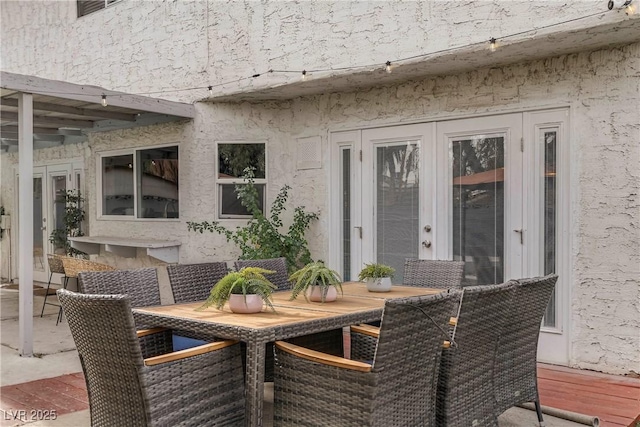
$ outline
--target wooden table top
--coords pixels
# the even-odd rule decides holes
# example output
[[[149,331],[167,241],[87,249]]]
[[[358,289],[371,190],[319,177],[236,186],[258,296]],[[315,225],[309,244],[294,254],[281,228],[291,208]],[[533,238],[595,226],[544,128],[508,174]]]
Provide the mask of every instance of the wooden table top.
[[[273,303],[275,312],[265,306],[261,313],[249,314],[240,314],[232,313],[226,304],[221,311],[213,307],[200,311],[194,310],[201,306],[202,302],[150,307],[140,307],[133,310],[140,313],[174,317],[206,323],[213,323],[259,329],[308,321],[325,319],[346,314],[382,310],[386,299],[433,294],[442,291],[425,288],[394,286],[390,292],[384,293],[367,292],[365,284],[356,282],[343,283],[343,296],[339,294],[338,299],[334,302],[319,303],[306,301],[303,296],[299,296],[296,300],[290,301],[290,290],[273,293]]]

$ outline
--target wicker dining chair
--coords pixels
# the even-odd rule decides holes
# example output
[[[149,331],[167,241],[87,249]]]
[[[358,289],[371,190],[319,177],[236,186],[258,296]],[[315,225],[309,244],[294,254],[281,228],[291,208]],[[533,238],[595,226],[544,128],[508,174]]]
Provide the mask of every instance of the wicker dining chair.
[[[436,416],[438,424],[454,427],[483,426],[497,426],[496,403],[494,393],[493,373],[498,345],[498,339],[507,320],[517,322],[517,319],[509,319],[511,297],[515,282],[509,282],[501,284],[467,287],[463,290],[456,323],[452,333],[449,348],[443,348],[437,392]]]
[[[137,269],[106,271],[85,271],[78,274],[79,291],[84,294],[95,294],[99,295],[122,294],[127,295],[132,307],[144,307],[161,305],[159,285],[156,268],[151,267]],[[158,333],[140,338],[140,343],[144,358],[153,353],[172,351],[172,331],[164,330],[162,334]],[[149,325],[138,325],[138,329],[146,329]]]
[[[202,301],[206,300],[210,294],[212,288],[220,279],[226,275],[228,271],[226,262],[209,262],[211,263],[187,264],[174,264],[166,266],[175,303],[184,303]]]
[[[154,330],[136,332],[129,298],[124,295],[91,295],[74,293],[66,290],[58,290],[58,296],[65,311],[82,366],[89,398],[91,425],[95,427],[128,426],[173,426],[182,425],[233,426],[244,425],[244,384],[239,345],[233,341],[224,341],[212,343],[183,352],[158,355],[143,359],[137,337]]]
[[[275,426],[325,426],[329,425],[352,426],[405,426],[410,425],[435,426],[435,389],[437,381],[438,364],[443,342],[447,336],[446,325],[458,296],[454,292],[425,296],[386,300],[377,347],[371,363],[367,363],[328,355],[281,341],[276,342],[276,358],[274,392]]]
[[[264,276],[268,279],[275,285],[276,285],[278,290],[286,290],[291,289],[291,284],[288,280],[288,271],[285,257],[282,257],[278,258],[255,260],[238,260],[234,262],[235,269],[239,271],[242,267],[259,267],[268,270],[275,271],[275,273],[266,275]]]
[[[78,279],[78,287],[80,290],[80,282],[78,278],[79,273],[87,271],[93,271],[97,272],[102,271],[112,271],[116,269],[108,265],[84,259],[71,257],[61,257],[63,268],[65,275],[65,284],[64,288],[66,289],[69,279]],[[62,320],[63,312],[62,306],[60,307],[58,315],[57,324]]]
[[[436,260],[413,259],[407,258],[404,265],[403,285],[408,286],[424,287],[440,289],[459,288],[462,286],[462,281],[464,273],[464,261]]]
[[[63,274],[63,280],[62,284],[64,289],[66,289],[68,285],[69,277],[65,273],[65,272],[62,260],[65,257],[58,255],[50,254],[46,256],[50,273],[48,281],[45,295],[40,317],[43,317],[44,312],[46,305],[52,305],[60,307],[59,303],[47,302],[49,294],[52,278],[53,274]],[[58,314],[58,323],[59,321],[59,312]]]
[[[526,279],[521,279],[515,284],[509,304],[509,318],[501,332],[498,343],[499,347],[496,358],[494,369],[494,386],[497,405],[496,411],[498,415],[513,406],[526,402],[534,402],[539,422],[542,427],[543,421],[539,398],[537,382],[537,349],[541,322],[554,290],[558,279],[557,275],[553,274],[549,276]]]

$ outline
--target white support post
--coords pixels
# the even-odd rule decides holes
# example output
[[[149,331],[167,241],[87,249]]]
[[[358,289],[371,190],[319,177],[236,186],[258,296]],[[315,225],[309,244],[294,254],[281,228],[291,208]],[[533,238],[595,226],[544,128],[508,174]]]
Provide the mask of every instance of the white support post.
[[[34,234],[33,213],[33,94],[20,93],[18,99],[19,164],[19,203],[18,207],[19,221],[19,266],[18,270],[19,276],[19,355],[25,357],[33,357],[33,238]]]

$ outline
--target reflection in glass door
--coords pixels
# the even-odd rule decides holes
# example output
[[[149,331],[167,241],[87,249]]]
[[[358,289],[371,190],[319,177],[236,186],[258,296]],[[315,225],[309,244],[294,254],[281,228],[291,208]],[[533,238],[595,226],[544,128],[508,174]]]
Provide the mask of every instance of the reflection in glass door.
[[[475,135],[475,136],[451,139],[452,153],[452,223],[453,260],[465,260],[465,270],[464,285],[478,285],[502,283],[504,279],[504,174],[505,170],[504,159],[505,136],[501,135]]]
[[[392,266],[396,271],[395,280],[403,281],[403,267],[406,258],[417,258],[419,245],[419,170],[419,139],[374,145],[375,155],[374,181],[375,191],[374,212],[375,258],[376,262]]]

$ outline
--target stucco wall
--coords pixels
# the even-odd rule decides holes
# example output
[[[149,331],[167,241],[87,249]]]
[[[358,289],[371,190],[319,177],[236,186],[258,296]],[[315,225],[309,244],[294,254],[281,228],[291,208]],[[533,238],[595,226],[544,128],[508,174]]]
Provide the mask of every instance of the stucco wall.
[[[581,0],[578,7],[558,1],[408,1],[266,1],[124,1],[102,10],[77,19],[76,1],[4,0],[1,5],[0,41],[3,70],[72,82],[98,85],[110,89],[137,93],[165,91],[161,96],[168,99],[194,100],[206,97],[206,90],[166,92],[171,89],[201,87],[270,70],[293,70],[346,67],[387,61],[469,44],[566,21],[606,9],[603,0]],[[299,78],[299,74],[290,75],[274,74],[261,77],[261,81],[279,81]]]
[[[46,158],[79,156],[85,158],[90,233],[182,240],[181,261],[230,260],[238,254],[217,235],[187,233],[185,221],[214,218],[214,141],[227,140],[266,140],[268,145],[269,191],[271,198],[282,184],[295,184],[292,200],[322,214],[308,235],[315,258],[325,257],[328,246],[328,150],[326,136],[330,130],[472,114],[569,105],[571,110],[572,178],[571,199],[572,219],[572,365],[609,372],[640,371],[640,257],[638,196],[640,188],[640,44],[623,47],[569,55],[527,63],[422,80],[355,93],[330,94],[276,103],[227,105],[197,104],[199,115],[192,124],[173,124],[93,135],[88,144],[37,151],[36,162]],[[338,66],[425,51],[424,39],[428,50],[484,39],[495,29],[511,33],[524,28],[532,20],[537,23],[567,19],[598,0],[575,8],[556,2],[474,2],[455,9],[450,2],[284,3],[248,3],[236,8],[224,3],[186,2],[126,2],[84,18],[76,20],[73,2],[51,2],[35,8],[31,2],[2,2],[2,69],[137,92],[198,85],[267,68],[299,68],[304,50],[304,64]],[[172,142],[180,140],[181,220],[169,224],[146,221],[97,221],[95,213],[95,163],[98,150]],[[323,136],[323,169],[295,170],[295,138],[317,135]],[[2,154],[2,204],[12,206],[12,165],[16,155]],[[81,34],[95,34],[96,27],[115,41],[109,47]],[[36,45],[35,49],[9,49],[19,41]],[[202,97],[182,91],[176,98],[191,99]],[[110,260],[124,268],[134,261]],[[70,44],[78,45],[72,57],[66,55]],[[153,264],[153,260],[143,257],[136,262]],[[383,43],[392,33],[396,43]],[[164,19],[165,11],[176,19]],[[7,261],[3,245],[3,267]],[[489,16],[489,23],[480,25]]]

